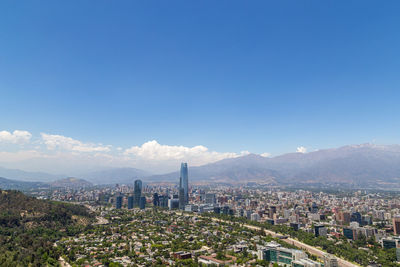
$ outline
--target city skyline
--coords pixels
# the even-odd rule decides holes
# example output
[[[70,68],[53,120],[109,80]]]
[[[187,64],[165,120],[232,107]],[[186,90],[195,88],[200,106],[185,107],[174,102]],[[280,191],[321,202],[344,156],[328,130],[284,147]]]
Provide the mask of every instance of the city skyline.
[[[0,126],[0,167],[24,166],[29,170],[55,166],[66,171],[68,166],[58,166],[59,162],[74,161],[73,166],[82,161],[87,165],[135,166],[147,160],[174,161],[169,167],[181,161],[190,161],[192,165],[199,165],[230,157],[235,157],[247,152],[274,156],[297,151],[301,152],[361,143],[400,144],[400,126],[394,119],[400,111],[397,102],[399,95],[397,74],[400,42],[397,33],[399,2],[393,1],[384,6],[372,1],[359,3],[343,1],[343,8],[314,1],[307,3],[292,3],[256,1],[245,5],[239,1],[221,2],[167,4],[149,1],[145,3],[123,1],[118,4],[65,2],[36,5],[24,1],[28,8],[6,2],[0,3],[0,34],[8,41],[0,43],[0,71],[3,75],[0,84]],[[32,157],[43,163],[31,162]]]
[[[130,266],[335,267],[400,267],[400,124],[398,120],[400,92],[400,1],[346,0],[325,1],[311,0],[267,1],[263,0],[143,1],[122,0],[18,1],[0,0],[0,266],[70,266],[126,267]]]

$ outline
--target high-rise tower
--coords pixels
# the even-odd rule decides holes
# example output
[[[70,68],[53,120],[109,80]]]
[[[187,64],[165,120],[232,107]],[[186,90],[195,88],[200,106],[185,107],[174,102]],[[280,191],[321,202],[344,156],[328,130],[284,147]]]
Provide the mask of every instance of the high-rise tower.
[[[134,203],[133,203],[135,207],[139,207],[140,203],[140,200],[142,192],[142,181],[140,180],[135,180],[134,185]]]
[[[128,196],[128,209],[133,209],[134,203],[134,197],[132,196]]]
[[[180,209],[184,210],[185,208],[186,203],[185,202],[185,197],[184,190],[183,188],[179,188],[179,196],[178,194],[179,202],[179,209]]]
[[[395,215],[393,219],[391,220],[393,220],[393,224],[394,234],[396,235],[400,235],[400,215]]]
[[[121,209],[122,207],[122,205],[123,197],[120,195],[116,197],[116,209]]]
[[[180,178],[180,184],[179,189],[183,189],[184,197],[184,203],[187,204],[188,204],[189,200],[188,187],[188,170],[187,163],[181,163]]]

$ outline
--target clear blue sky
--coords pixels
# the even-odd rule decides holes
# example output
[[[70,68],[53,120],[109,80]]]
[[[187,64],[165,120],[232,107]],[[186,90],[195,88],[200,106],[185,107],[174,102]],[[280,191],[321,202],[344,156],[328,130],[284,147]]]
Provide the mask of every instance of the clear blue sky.
[[[268,152],[275,154],[294,151],[300,145],[313,149],[368,142],[384,144],[400,142],[400,1],[239,1],[108,1],[95,0],[91,1],[0,1],[0,130],[27,130],[35,134],[43,132],[68,136],[81,140],[123,146],[139,145],[154,138],[161,144],[192,146],[201,144],[215,151],[238,151],[246,150],[257,153]]]

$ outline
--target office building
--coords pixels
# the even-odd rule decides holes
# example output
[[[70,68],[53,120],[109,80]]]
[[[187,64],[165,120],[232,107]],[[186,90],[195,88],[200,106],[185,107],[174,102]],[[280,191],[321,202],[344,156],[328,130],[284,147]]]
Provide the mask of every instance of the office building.
[[[180,177],[180,181],[179,188],[182,188],[184,191],[184,203],[185,205],[188,204],[189,200],[189,196],[188,179],[188,170],[187,163],[181,163]]]
[[[315,235],[315,237],[324,236],[328,235],[327,234],[327,230],[325,226],[323,225],[315,225],[314,231]]]
[[[184,190],[183,188],[179,188],[179,192],[178,196],[179,202],[179,209],[183,209],[182,210],[184,209],[186,204],[185,201],[185,197]]]
[[[158,194],[159,193],[154,193],[153,196],[153,206],[160,206],[160,200]]]
[[[350,220],[351,216],[349,212],[345,212],[341,211],[343,212],[339,212],[338,217],[338,221],[342,222],[342,223],[346,224],[350,223]]]
[[[258,213],[255,213],[251,214],[251,220],[254,221],[259,221],[260,219],[260,215]]]
[[[134,207],[139,207],[141,194],[142,194],[142,181],[140,180],[135,180],[134,183]]]
[[[268,217],[272,219],[274,218],[274,213],[275,215],[277,211],[276,206],[270,206],[269,209],[268,213]]]
[[[292,266],[296,261],[298,265],[293,266],[306,266],[308,265],[300,265],[303,263],[298,261],[303,259],[307,259],[307,255],[304,251],[293,249],[284,248],[279,244],[275,242],[269,242],[265,248],[258,250],[258,260],[265,260],[272,263],[278,263],[279,265],[288,266],[286,265]],[[314,266],[320,266],[319,264]]]
[[[221,208],[217,206],[218,207],[213,207],[213,211],[214,213],[219,214],[221,213]]]
[[[398,262],[400,262],[400,247],[397,247],[396,250],[396,257]]]
[[[362,218],[362,225],[370,225],[372,224],[372,220],[371,216],[367,215],[363,215]]]
[[[178,209],[179,207],[179,199],[174,198],[172,199],[168,199],[168,206],[169,210]]]
[[[189,204],[187,205],[186,205],[184,210],[188,212],[198,212],[198,206],[196,205]]]
[[[362,216],[359,212],[355,212],[351,214],[350,222],[358,222],[361,226],[362,222]]]
[[[208,204],[215,204],[216,202],[216,198],[215,194],[210,193],[206,193],[208,194],[205,194],[205,203]]]
[[[139,208],[143,210],[144,209],[145,209],[146,202],[146,198],[145,196],[141,196],[140,199],[139,204]]]
[[[244,210],[242,209],[237,209],[236,212],[236,216],[239,217],[243,217],[244,215]]]
[[[116,199],[115,205],[116,209],[121,209],[122,207],[122,200],[123,200],[122,196],[117,196]]]
[[[356,231],[354,229],[350,228],[343,228],[343,235],[347,238],[349,239],[356,240]]]
[[[134,197],[133,196],[129,196],[128,199],[128,209],[133,209]]]
[[[319,209],[317,204],[314,202],[313,202],[310,208],[310,212],[313,213],[317,213]]]
[[[396,215],[392,220],[393,222],[393,226],[394,234],[396,235],[400,235],[400,215]]]
[[[160,195],[162,196],[159,196],[159,206],[163,208],[167,208],[168,206],[168,200],[169,200],[168,196],[164,195]]]

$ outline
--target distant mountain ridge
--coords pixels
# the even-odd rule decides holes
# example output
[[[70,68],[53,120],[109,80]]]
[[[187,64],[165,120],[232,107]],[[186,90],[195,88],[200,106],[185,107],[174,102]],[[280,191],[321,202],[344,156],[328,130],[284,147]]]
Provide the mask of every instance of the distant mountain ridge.
[[[135,179],[146,177],[152,174],[146,171],[134,168],[113,168],[115,169],[110,169],[82,174],[81,177],[95,184],[117,184],[115,183],[124,184],[133,184]]]
[[[24,190],[35,189],[44,187],[48,187],[49,186],[44,183],[38,182],[33,182],[21,181],[13,180],[1,177],[0,178],[0,189],[7,190],[11,189],[16,190]]]
[[[64,175],[56,175],[43,172],[33,172],[25,171],[17,169],[11,169],[0,167],[0,177],[6,177],[9,179],[13,179],[23,181],[31,181],[50,182],[66,176]]]
[[[345,146],[331,149],[325,149],[307,153],[290,153],[274,157],[264,157],[255,154],[251,154],[240,157],[227,159],[197,167],[191,167],[189,161],[189,181],[195,183],[216,183],[243,184],[249,182],[255,182],[261,184],[279,185],[294,184],[300,185],[316,183],[323,184],[336,183],[367,186],[383,186],[391,188],[400,188],[400,145],[384,145],[362,144]],[[141,179],[145,182],[168,182],[179,183],[179,171],[158,175],[152,175],[145,171],[133,168],[115,168],[78,175],[89,184],[132,184],[135,179]],[[23,180],[23,178],[33,181],[32,177],[44,177],[42,173],[33,173],[30,177],[28,172],[16,170],[11,170],[14,175],[10,176],[0,175],[13,180]],[[22,181],[7,181],[8,185],[15,186],[20,186]],[[5,170],[10,171],[0,167],[0,174]],[[56,181],[63,177],[58,177],[50,181]],[[17,178],[18,173],[23,175]],[[89,186],[83,182],[83,186]],[[22,184],[25,186],[30,184]]]
[[[151,175],[151,173],[146,171],[135,168],[112,168],[114,169],[109,169],[85,173],[76,176],[95,184],[132,184],[135,179],[146,177]],[[33,172],[25,171],[17,169],[9,169],[0,167],[0,177],[5,177],[10,180],[14,180],[18,182],[35,182],[48,183],[50,184],[55,181],[69,177],[66,175],[56,175],[43,172]]]
[[[291,153],[269,158],[263,157],[259,155],[252,154],[241,157],[223,160],[213,163],[197,167],[189,167],[189,176],[191,181],[196,182],[215,182],[236,183],[257,182],[267,184],[321,183],[337,183],[367,185],[379,183],[384,184],[393,184],[400,188],[400,145],[391,145],[387,146],[370,144],[363,144],[361,145],[353,145],[337,148],[320,150],[308,153]],[[150,181],[178,181],[179,176],[179,172],[167,173],[169,174],[151,176],[147,178]]]
[[[65,188],[82,188],[89,187],[93,186],[93,184],[85,180],[77,178],[71,177],[66,178],[57,180],[49,183],[39,182],[32,182],[16,180],[0,177],[0,190],[18,190],[25,191],[34,189]]]
[[[93,184],[83,179],[81,179],[73,177],[70,177],[58,180],[57,180],[49,184],[53,187],[68,188],[82,188],[89,187],[93,186]]]

